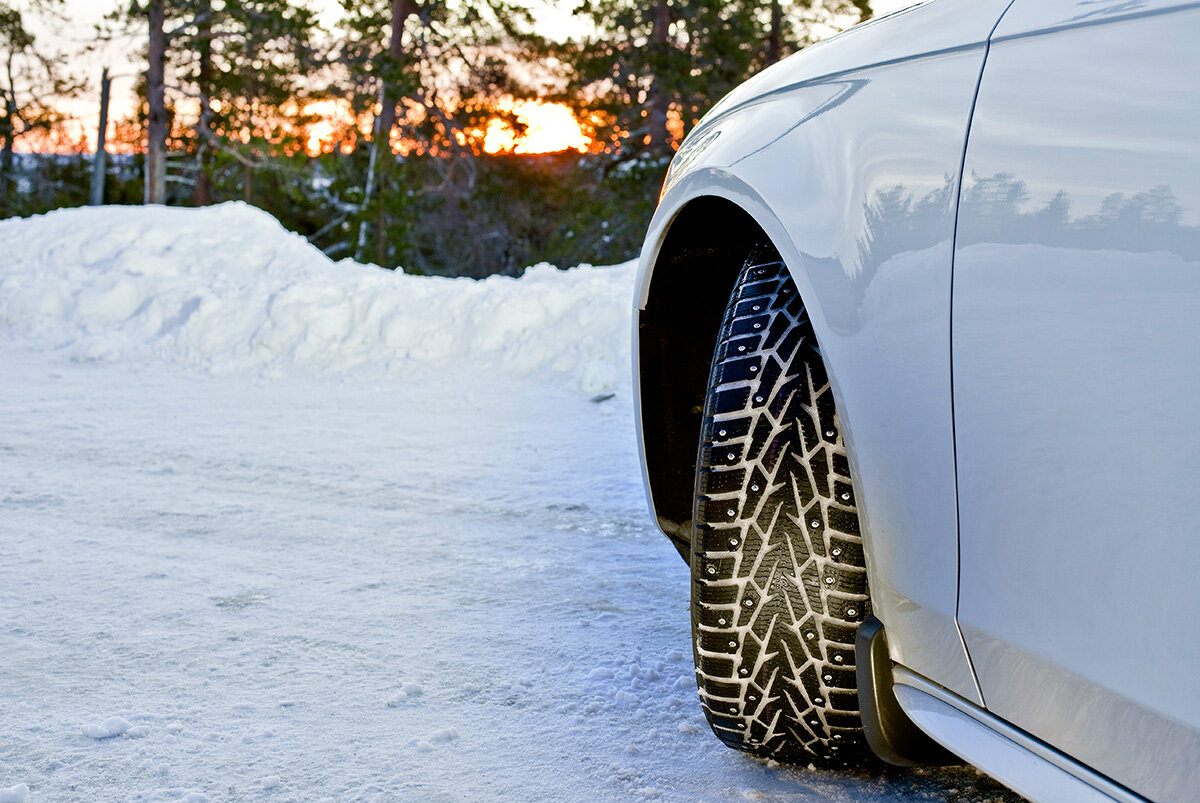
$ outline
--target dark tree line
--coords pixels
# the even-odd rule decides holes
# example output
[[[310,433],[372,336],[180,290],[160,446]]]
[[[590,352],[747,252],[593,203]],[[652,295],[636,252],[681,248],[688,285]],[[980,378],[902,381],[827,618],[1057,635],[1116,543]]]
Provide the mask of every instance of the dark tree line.
[[[608,146],[626,155],[648,151],[657,155],[667,155],[709,107],[748,76],[811,43],[811,34],[817,26],[833,27],[867,19],[871,13],[868,0],[728,0],[720,3],[709,0],[583,0],[576,13],[586,16],[596,29],[592,35],[566,45],[567,57],[575,67],[569,74],[570,99],[605,111],[610,122],[603,134]]]
[[[870,15],[868,0],[580,0],[575,12],[587,33],[564,40],[546,36],[526,3],[509,0],[341,0],[341,18],[327,30],[304,0],[116,0],[99,38],[126,42],[144,57],[136,119],[117,121],[115,141],[131,153],[113,156],[97,185],[107,201],[194,205],[239,199],[263,207],[331,255],[423,272],[480,275],[517,272],[531,262],[613,262],[635,254],[672,150],[710,105],[749,75],[807,44],[818,27],[843,27]],[[62,11],[61,0],[0,0],[0,55],[9,69],[0,79],[0,214],[23,214],[70,202],[67,178],[51,193],[39,178],[46,163],[26,160],[26,181],[18,186],[12,153],[21,136],[57,125],[56,102],[76,88],[63,59],[45,56],[23,23],[23,12],[51,18]],[[512,101],[526,98],[564,103],[575,109],[595,141],[592,151],[536,155],[486,154],[480,136],[496,118],[520,132]],[[51,160],[62,177],[86,172],[82,155]],[[322,124],[329,135],[327,146],[313,153],[309,140]]]

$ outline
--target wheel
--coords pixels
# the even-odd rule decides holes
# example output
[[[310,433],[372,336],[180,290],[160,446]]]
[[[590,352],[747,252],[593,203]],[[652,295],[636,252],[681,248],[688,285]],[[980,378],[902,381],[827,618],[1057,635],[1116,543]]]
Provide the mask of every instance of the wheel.
[[[848,762],[868,754],[859,714],[854,647],[859,624],[871,614],[860,530],[847,456],[828,378],[804,307],[786,267],[772,251],[759,251],[746,261],[727,306],[710,373],[698,460],[691,562],[693,643],[700,699],[712,729],[728,747],[790,762]]]

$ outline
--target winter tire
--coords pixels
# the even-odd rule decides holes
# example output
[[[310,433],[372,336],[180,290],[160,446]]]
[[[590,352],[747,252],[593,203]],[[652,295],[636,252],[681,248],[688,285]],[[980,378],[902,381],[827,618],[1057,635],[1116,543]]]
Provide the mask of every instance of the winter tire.
[[[804,306],[785,266],[772,251],[749,257],[731,293],[714,356],[706,399],[697,473],[692,556],[692,632],[700,700],[712,729],[726,745],[765,757],[794,762],[855,760],[866,753],[858,704],[854,646],[858,627],[871,613],[858,518],[847,456],[828,378]]]

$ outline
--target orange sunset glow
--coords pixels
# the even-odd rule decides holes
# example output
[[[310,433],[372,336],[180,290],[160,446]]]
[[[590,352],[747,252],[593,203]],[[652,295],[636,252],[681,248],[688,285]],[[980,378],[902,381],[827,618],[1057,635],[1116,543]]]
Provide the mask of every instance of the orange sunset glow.
[[[498,111],[507,117],[493,117],[482,127],[469,128],[459,133],[460,142],[488,155],[507,154],[531,155],[572,150],[583,153],[596,147],[596,143],[570,107],[564,104],[538,101],[505,99],[496,104]],[[344,144],[362,140],[373,125],[373,112],[356,118],[345,100],[322,100],[305,104],[302,114],[309,120],[298,127],[287,126],[285,131],[298,137],[308,155],[315,156],[335,150]],[[95,146],[95,126],[81,119],[71,119],[45,132],[35,131],[18,143],[17,150],[47,153],[74,153],[91,151]],[[130,131],[117,132],[117,127],[124,125],[119,121],[111,123],[107,148],[109,152],[132,152],[140,149],[140,136],[129,137]],[[195,101],[185,100],[176,104],[178,134],[194,122]],[[393,150],[403,154],[411,150],[398,129],[393,134]],[[515,118],[517,125],[512,125],[508,116]]]
[[[565,104],[528,100],[505,99],[497,104],[498,111],[515,119],[516,125],[503,117],[493,117],[482,127],[469,128],[459,134],[460,144],[468,144],[486,154],[540,154],[573,150],[583,153],[594,147],[594,140],[588,136],[573,110]],[[335,149],[339,143],[353,139],[357,133],[368,131],[373,121],[369,118],[355,120],[345,101],[328,100],[310,103],[304,108],[305,115],[317,118],[302,128],[307,152],[312,156]],[[408,150],[400,133],[395,132],[394,150],[403,153]]]
[[[482,148],[485,153],[492,154],[504,153],[535,154],[574,150],[582,153],[587,151],[592,144],[592,140],[585,134],[573,111],[566,104],[541,102],[530,100],[521,100],[502,104],[501,108],[515,117],[521,127],[518,131],[505,120],[496,117],[489,121],[482,138]]]
[[[303,111],[304,115],[315,119],[303,126],[302,135],[308,155],[315,156],[335,149],[341,142],[356,139],[361,131],[369,131],[372,123],[369,118],[355,119],[348,102],[339,100],[323,100],[305,104]]]

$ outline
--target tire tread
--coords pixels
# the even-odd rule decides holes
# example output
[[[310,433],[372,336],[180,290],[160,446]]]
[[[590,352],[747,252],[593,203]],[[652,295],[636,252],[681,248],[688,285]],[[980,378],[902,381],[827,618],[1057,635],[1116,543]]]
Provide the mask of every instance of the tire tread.
[[[712,731],[731,747],[790,762],[852,760],[866,753],[856,695],[854,640],[858,625],[871,614],[861,539],[848,462],[831,389],[807,314],[786,267],[776,258],[751,258],[742,269],[726,311],[710,377],[699,457],[692,563],[692,615],[698,689]]]

